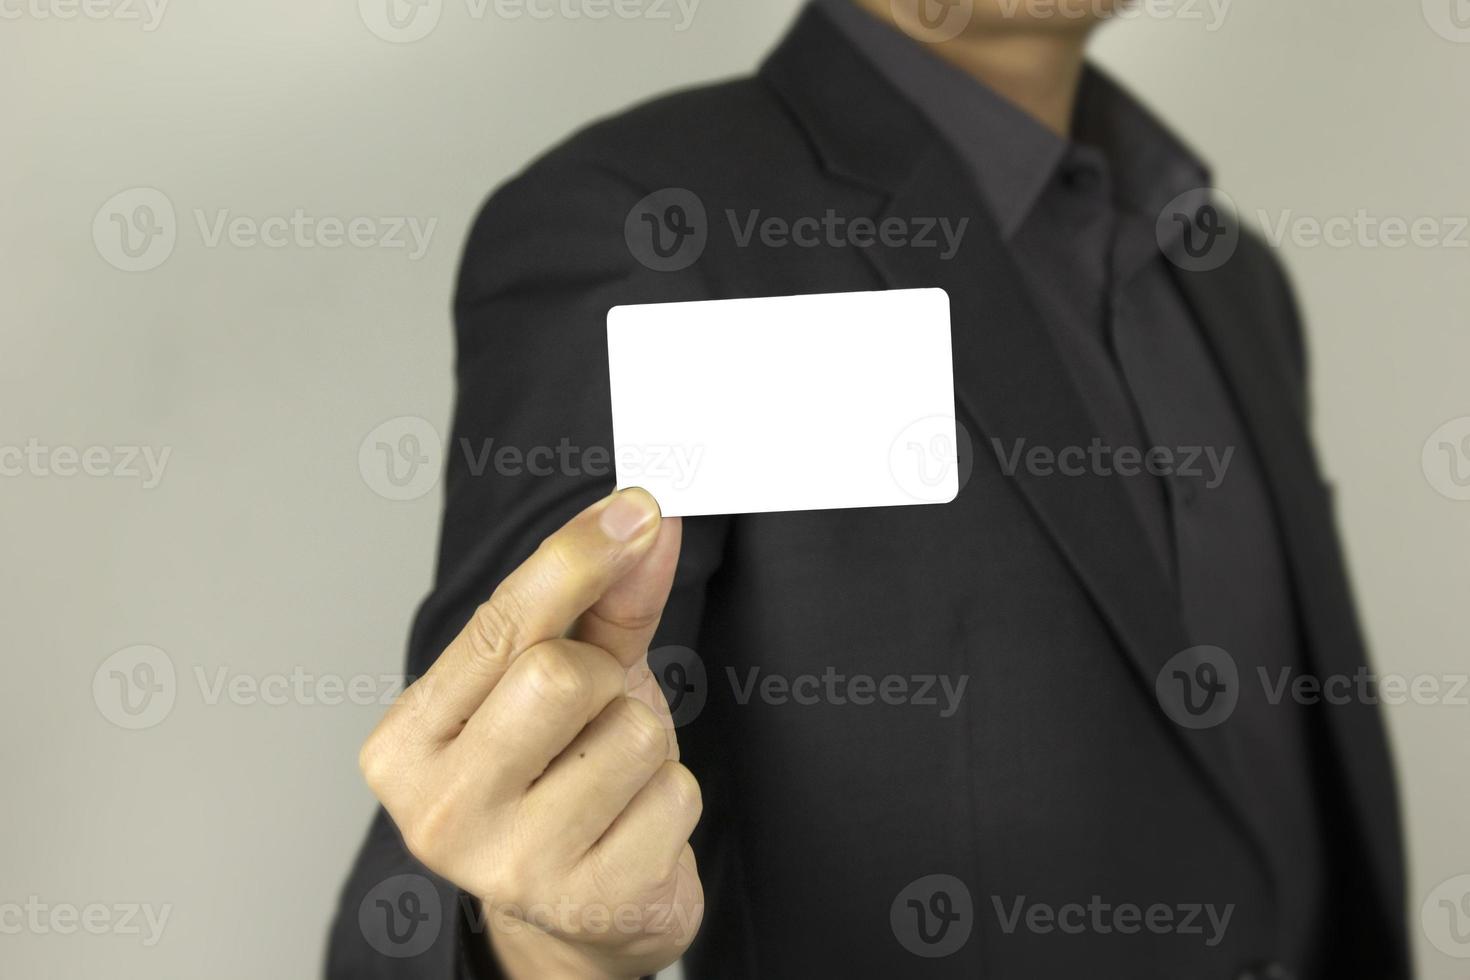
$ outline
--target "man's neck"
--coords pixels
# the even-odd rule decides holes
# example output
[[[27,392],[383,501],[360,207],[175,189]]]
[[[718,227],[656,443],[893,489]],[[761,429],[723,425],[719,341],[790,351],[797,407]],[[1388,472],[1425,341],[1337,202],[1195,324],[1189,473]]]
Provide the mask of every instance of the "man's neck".
[[[924,42],[935,54],[984,84],[1059,135],[1068,136],[1083,64],[1088,31],[1027,30],[1018,25],[995,31],[971,30],[945,42]],[[886,0],[854,0],[865,10],[902,31],[905,27],[895,19],[895,5]],[[917,32],[905,31],[916,37]]]

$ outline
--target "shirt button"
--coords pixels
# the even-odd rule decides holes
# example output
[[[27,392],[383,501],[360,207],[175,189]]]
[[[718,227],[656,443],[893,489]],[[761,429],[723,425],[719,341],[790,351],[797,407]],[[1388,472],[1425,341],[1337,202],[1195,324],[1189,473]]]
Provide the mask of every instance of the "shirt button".
[[[1095,187],[1098,182],[1098,175],[1095,169],[1089,166],[1079,164],[1066,167],[1062,174],[1062,179],[1065,186],[1075,191],[1086,191]]]

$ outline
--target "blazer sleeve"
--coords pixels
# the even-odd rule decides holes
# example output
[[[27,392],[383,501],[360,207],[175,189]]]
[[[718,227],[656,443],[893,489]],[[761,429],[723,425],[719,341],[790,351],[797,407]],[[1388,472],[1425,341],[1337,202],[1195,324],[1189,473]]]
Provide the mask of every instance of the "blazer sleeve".
[[[493,194],[473,226],[462,258],[455,301],[457,399],[450,438],[446,442],[445,504],[435,585],[416,615],[408,648],[408,674],[421,675],[497,584],[553,530],[614,487],[605,324],[607,310],[620,304],[709,298],[698,267],[671,273],[646,268],[634,257],[623,235],[626,215],[649,190],[605,167],[564,154],[546,158]],[[328,943],[326,974],[332,980],[442,980],[499,976],[488,952],[477,902],[427,870],[408,853],[390,819],[379,809],[341,895]],[[676,582],[655,643],[694,645],[702,615],[705,584],[719,563],[726,523],[709,519],[687,521]]]

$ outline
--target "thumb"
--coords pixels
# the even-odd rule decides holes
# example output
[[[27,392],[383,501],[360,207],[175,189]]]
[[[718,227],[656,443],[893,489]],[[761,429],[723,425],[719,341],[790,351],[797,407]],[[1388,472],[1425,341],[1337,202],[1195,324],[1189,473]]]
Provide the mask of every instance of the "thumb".
[[[578,618],[569,634],[571,638],[597,646],[609,652],[627,669],[644,659],[660,620],[670,592],[680,550],[682,531],[682,519],[670,518],[661,520],[656,540],[639,562],[605,592],[597,602]]]

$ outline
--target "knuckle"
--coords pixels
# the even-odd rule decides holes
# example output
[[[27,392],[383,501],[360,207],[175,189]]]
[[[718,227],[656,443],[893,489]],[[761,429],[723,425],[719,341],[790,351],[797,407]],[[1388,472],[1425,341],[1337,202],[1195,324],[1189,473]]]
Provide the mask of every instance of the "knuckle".
[[[665,868],[650,869],[641,882],[640,896],[645,903],[656,903],[674,894],[678,886],[678,872],[676,864]],[[657,931],[655,922],[649,922],[644,925],[650,931]]]
[[[359,769],[367,785],[379,796],[387,785],[393,768],[392,753],[386,744],[387,738],[381,726],[370,734],[359,749],[358,758]]]
[[[540,891],[536,883],[536,873],[524,856],[510,849],[496,856],[488,869],[483,897],[498,904],[518,906],[524,903],[528,896],[536,896]]]
[[[624,697],[617,704],[618,715],[615,722],[618,741],[622,748],[635,760],[643,762],[653,762],[665,758],[669,745],[669,735],[662,722],[654,712],[641,702]]]
[[[589,893],[597,903],[609,906],[616,906],[627,902],[637,895],[641,887],[639,879],[643,869],[632,867],[601,852],[593,851],[593,858],[587,870],[590,875]]]
[[[413,856],[432,869],[440,868],[454,835],[454,828],[458,818],[457,809],[450,798],[440,797],[426,803],[399,827],[405,845]]]
[[[532,648],[523,657],[526,684],[541,699],[560,708],[571,708],[583,704],[590,695],[592,682],[588,668],[564,646],[554,643],[545,643]]]
[[[397,724],[410,724],[421,726],[427,716],[432,715],[436,704],[435,690],[440,682],[435,674],[426,674],[413,681],[395,700],[389,712]]]
[[[616,629],[633,632],[644,631],[656,626],[662,617],[663,608],[661,605],[651,608],[625,608],[592,612],[597,619]]]
[[[516,600],[509,594],[497,593],[492,599],[482,604],[475,610],[468,633],[472,666],[486,673],[500,673],[510,662],[518,620]]]
[[[651,863],[633,863],[603,860],[594,869],[594,889],[601,903],[609,907],[628,907],[654,902],[673,893],[677,886],[677,867],[663,868]]]
[[[580,589],[583,583],[598,574],[598,565],[609,560],[606,556],[584,547],[579,546],[576,540],[566,534],[556,533],[545,539],[537,549],[540,564],[544,567],[545,574],[565,588]]]
[[[702,791],[698,780],[687,767],[677,762],[666,762],[663,773],[673,805],[683,812],[698,816],[703,810]]]
[[[545,538],[537,549],[540,562],[545,565],[547,573],[559,579],[578,574],[585,561],[569,538],[565,534],[557,533]]]

